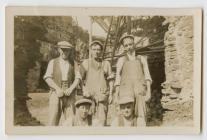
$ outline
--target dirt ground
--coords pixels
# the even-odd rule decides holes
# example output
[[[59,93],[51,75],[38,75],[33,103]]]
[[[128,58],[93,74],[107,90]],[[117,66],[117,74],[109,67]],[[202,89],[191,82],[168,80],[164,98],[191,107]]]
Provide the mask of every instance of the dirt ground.
[[[46,125],[47,125],[48,119],[48,115],[49,99],[49,93],[30,93],[29,95],[32,99],[27,102],[27,103],[29,110],[33,117],[34,117],[38,120],[39,120],[41,124]]]
[[[164,110],[163,111],[163,116],[161,126],[192,126],[193,124],[193,113],[192,109],[193,107],[193,103],[192,101],[180,102],[179,103],[175,101],[174,103],[163,105]],[[32,99],[27,102],[28,107],[30,112],[31,112],[32,116],[39,120],[42,125],[47,125],[48,119],[48,114],[49,98],[49,94],[47,93],[30,93],[29,95]],[[113,113],[113,109],[109,109],[109,114]]]

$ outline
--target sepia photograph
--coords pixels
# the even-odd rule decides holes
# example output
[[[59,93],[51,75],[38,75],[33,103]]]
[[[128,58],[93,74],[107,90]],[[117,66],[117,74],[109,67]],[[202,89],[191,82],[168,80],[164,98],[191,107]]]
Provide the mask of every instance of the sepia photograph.
[[[201,125],[201,73],[202,62],[202,13],[201,9],[178,9],[122,8],[108,8],[34,7],[6,7],[6,14],[6,133],[11,134],[187,134],[199,134]]]

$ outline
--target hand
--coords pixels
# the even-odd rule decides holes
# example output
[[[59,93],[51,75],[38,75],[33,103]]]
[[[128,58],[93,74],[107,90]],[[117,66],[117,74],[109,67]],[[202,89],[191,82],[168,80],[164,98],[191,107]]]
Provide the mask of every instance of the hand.
[[[89,90],[88,92],[87,88],[83,87],[83,96],[88,97],[90,97]]]
[[[56,91],[57,96],[59,97],[63,97],[64,95],[64,93],[62,89],[61,88],[57,88]]]
[[[75,88],[69,87],[71,88],[66,89],[64,93],[65,93],[66,96],[70,96],[74,89]]]
[[[109,104],[111,104],[113,99],[113,95],[111,94],[110,93],[108,100]]]
[[[149,90],[148,89],[145,97],[145,100],[146,102],[150,100],[151,96],[151,91]]]

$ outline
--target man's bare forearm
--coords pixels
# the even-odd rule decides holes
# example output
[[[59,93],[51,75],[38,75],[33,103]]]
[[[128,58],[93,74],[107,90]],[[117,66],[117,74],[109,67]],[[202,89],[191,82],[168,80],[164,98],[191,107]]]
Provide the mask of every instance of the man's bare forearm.
[[[110,80],[109,83],[109,94],[112,94],[113,92],[113,90],[114,80]]]
[[[48,78],[45,80],[49,87],[54,88],[52,89],[56,89],[54,90],[61,88],[50,78]]]
[[[147,94],[151,94],[151,81],[147,80],[146,82],[147,88]]]

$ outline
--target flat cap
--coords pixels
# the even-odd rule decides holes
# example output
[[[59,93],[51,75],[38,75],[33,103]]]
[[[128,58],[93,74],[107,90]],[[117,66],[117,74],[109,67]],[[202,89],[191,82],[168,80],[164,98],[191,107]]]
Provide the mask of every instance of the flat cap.
[[[124,33],[121,37],[119,41],[122,45],[123,40],[126,38],[130,38],[134,39],[134,36],[132,34]]]
[[[134,97],[130,96],[124,96],[126,97],[121,97],[118,101],[119,104],[125,104],[130,103],[135,101]]]
[[[124,104],[128,103],[133,102],[135,101],[135,97],[134,88],[132,86],[122,85],[120,86],[120,90],[118,102],[120,104]]]
[[[75,103],[75,105],[76,107],[81,104],[87,103],[91,105],[92,103],[92,101],[90,99],[83,97],[79,98]]]
[[[74,47],[68,42],[66,41],[61,41],[57,43],[57,47],[60,48],[68,48],[69,49]]]
[[[90,46],[95,45],[93,44],[97,44],[101,46],[102,49],[104,45],[99,41],[97,40],[94,41],[93,40],[90,44]]]

